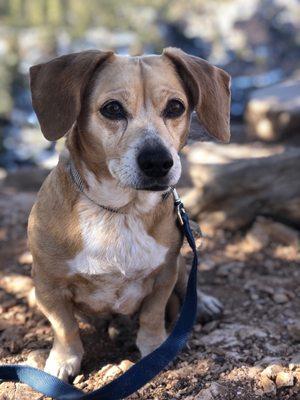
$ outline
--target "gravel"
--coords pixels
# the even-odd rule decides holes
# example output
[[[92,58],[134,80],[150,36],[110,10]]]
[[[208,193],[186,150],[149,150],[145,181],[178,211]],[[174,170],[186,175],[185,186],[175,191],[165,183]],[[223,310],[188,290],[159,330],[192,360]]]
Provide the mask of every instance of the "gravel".
[[[178,399],[197,400],[216,399],[223,400],[300,399],[300,331],[299,320],[300,298],[299,288],[300,278],[300,259],[299,248],[266,239],[267,244],[258,250],[249,251],[250,242],[245,240],[247,232],[233,232],[217,231],[207,237],[200,253],[205,262],[200,266],[199,283],[208,293],[217,297],[224,305],[224,313],[221,319],[204,325],[197,323],[186,348],[168,368],[129,399],[169,400]],[[26,242],[26,220],[36,193],[14,193],[1,190],[0,198],[0,363],[25,363],[41,367],[51,347],[53,337],[49,323],[29,301],[32,288],[30,276],[31,259]],[[86,392],[93,390],[119,376],[140,358],[134,343],[137,322],[133,319],[123,322],[115,321],[113,335],[109,336],[105,324],[97,328],[86,322],[80,322],[81,333],[86,351],[81,372],[75,379],[74,384]],[[27,400],[46,399],[22,384],[10,383],[0,383],[0,400]],[[190,250],[185,246],[184,253],[187,260],[191,260]]]

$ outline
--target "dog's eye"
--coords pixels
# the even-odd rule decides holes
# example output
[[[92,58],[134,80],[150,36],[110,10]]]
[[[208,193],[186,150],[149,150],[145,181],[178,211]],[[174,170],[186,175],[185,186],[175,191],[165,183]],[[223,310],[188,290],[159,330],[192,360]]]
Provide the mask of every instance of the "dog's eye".
[[[183,103],[179,100],[175,99],[173,99],[168,102],[166,107],[164,111],[163,112],[163,116],[166,118],[176,118],[180,116],[184,113],[185,109],[185,107]]]
[[[105,117],[112,120],[118,120],[125,119],[126,117],[126,112],[123,107],[118,101],[114,100],[110,101],[102,106],[100,110],[100,113]]]

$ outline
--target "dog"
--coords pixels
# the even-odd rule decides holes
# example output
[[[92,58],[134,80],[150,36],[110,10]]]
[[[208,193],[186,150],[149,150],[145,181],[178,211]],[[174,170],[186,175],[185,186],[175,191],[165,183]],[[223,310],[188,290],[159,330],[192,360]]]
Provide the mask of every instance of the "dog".
[[[121,56],[109,51],[86,51],[62,56],[30,68],[30,82],[33,106],[44,135],[51,142],[65,136],[65,147],[56,166],[43,183],[29,218],[28,231],[29,244],[33,258],[32,276],[34,280],[37,304],[52,325],[54,336],[53,346],[45,365],[45,371],[66,381],[79,373],[84,351],[76,318],[77,312],[86,313],[131,315],[139,311],[139,326],[136,342],[142,356],[148,355],[166,339],[165,316],[166,307],[174,290],[184,293],[187,275],[183,259],[179,254],[183,239],[174,208],[170,187],[176,185],[181,173],[179,153],[186,141],[189,129],[191,114],[194,110],[206,130],[219,141],[229,142],[230,78],[226,72],[197,57],[189,55],[177,48],[166,48],[161,55],[133,56]],[[201,313],[214,314],[220,312],[220,302],[199,292]]]

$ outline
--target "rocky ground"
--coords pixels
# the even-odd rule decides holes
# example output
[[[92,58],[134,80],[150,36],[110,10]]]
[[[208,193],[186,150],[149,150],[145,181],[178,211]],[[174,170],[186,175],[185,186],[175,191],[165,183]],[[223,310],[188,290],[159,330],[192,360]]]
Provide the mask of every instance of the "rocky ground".
[[[199,282],[206,292],[219,298],[224,303],[224,314],[220,320],[196,325],[187,347],[168,369],[129,399],[153,399],[162,400],[173,399],[200,400],[300,399],[300,268],[299,239],[296,231],[260,217],[248,230],[231,233],[224,231],[207,231],[201,251]],[[0,191],[0,363],[28,363],[32,365],[41,365],[51,346],[52,334],[48,322],[33,305],[31,293],[32,283],[30,278],[31,258],[26,246],[26,225],[28,213],[37,193],[4,187]],[[134,344],[135,322],[121,319],[100,324],[97,328],[81,322],[82,335],[86,350],[82,374],[75,378],[75,385],[85,391],[93,390],[117,376],[140,357]],[[0,386],[0,399],[31,400],[44,399],[41,395],[33,392],[24,385],[3,382]],[[192,257],[186,246],[184,250],[187,260]]]

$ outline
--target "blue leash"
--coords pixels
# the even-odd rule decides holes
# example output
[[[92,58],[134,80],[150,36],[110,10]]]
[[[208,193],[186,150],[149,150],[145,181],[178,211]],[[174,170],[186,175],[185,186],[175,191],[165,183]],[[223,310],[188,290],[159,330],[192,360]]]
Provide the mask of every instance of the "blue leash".
[[[179,317],[174,328],[169,336],[158,348],[135,364],[121,376],[103,387],[90,393],[85,393],[71,385],[41,370],[29,366],[21,365],[4,365],[0,366],[0,380],[7,381],[13,381],[25,383],[35,390],[49,397],[59,400],[120,400],[125,398],[135,392],[151,380],[169,364],[184,347],[194,323],[197,312],[197,272],[198,260],[195,242],[189,222],[189,218],[175,189],[173,189],[173,194],[175,199],[174,203],[177,210],[178,218],[183,230],[185,236],[193,252],[194,256],[188,281],[186,294]]]

